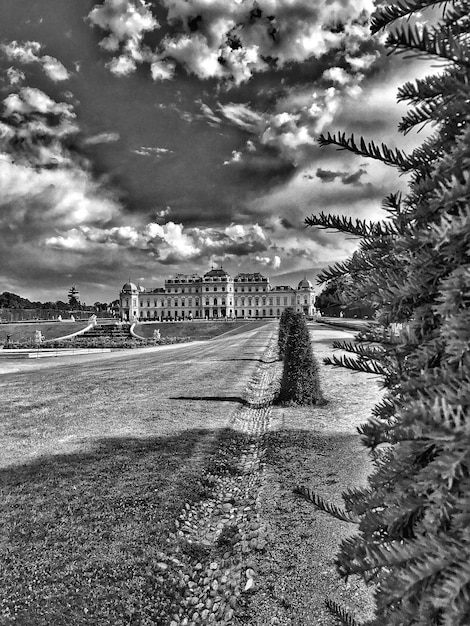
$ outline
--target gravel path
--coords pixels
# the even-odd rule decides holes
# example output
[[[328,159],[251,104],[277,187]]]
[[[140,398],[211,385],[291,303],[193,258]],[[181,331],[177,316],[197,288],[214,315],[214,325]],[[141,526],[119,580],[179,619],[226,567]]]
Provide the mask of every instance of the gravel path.
[[[325,406],[309,408],[271,407],[268,432],[265,438],[266,453],[259,496],[259,515],[269,537],[266,550],[255,555],[254,568],[258,573],[252,593],[235,623],[253,626],[280,625],[305,626],[333,626],[337,623],[325,608],[325,598],[332,598],[351,610],[358,618],[370,615],[372,605],[369,593],[358,581],[351,579],[346,585],[337,575],[334,561],[340,540],[354,530],[354,526],[331,518],[294,493],[293,488],[300,484],[308,486],[329,501],[342,505],[341,492],[364,483],[371,468],[369,459],[356,431],[357,426],[366,420],[371,408],[380,398],[381,393],[377,381],[367,375],[322,365],[322,358],[331,352],[331,342],[336,339],[350,339],[354,334],[311,324],[311,333],[314,351],[321,364],[322,389],[328,401]]]

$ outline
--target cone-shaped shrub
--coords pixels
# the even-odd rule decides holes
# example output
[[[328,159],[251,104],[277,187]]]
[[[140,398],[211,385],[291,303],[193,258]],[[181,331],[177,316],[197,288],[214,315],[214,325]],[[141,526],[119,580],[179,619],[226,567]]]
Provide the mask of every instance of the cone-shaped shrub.
[[[323,400],[320,387],[318,364],[313,354],[309,333],[303,314],[292,312],[285,343],[283,376],[278,401],[282,403],[288,403],[300,405],[310,405],[319,403]]]
[[[278,345],[279,359],[283,360],[285,351],[286,343],[289,332],[292,317],[295,313],[293,308],[289,307],[283,311],[280,320],[278,340]]]

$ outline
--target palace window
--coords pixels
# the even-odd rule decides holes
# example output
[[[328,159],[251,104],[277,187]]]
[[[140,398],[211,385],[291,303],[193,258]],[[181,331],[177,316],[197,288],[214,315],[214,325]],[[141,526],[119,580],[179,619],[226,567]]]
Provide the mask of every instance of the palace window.
[[[276,300],[276,304],[279,305],[280,305],[280,297],[277,297]]]
[[[284,297],[284,305],[287,305],[288,303],[288,298],[286,297]]]

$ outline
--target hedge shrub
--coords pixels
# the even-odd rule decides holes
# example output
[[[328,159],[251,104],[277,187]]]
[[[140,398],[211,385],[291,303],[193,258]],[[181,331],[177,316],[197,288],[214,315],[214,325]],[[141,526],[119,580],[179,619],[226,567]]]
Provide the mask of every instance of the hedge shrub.
[[[284,404],[309,405],[317,404],[323,401],[320,386],[318,364],[313,354],[308,328],[303,314],[292,311],[288,316],[289,322],[286,331],[285,338],[284,361],[283,373],[278,401]]]
[[[289,332],[290,326],[293,316],[295,312],[293,308],[289,307],[283,311],[280,318],[278,340],[278,347],[279,359],[283,361],[287,339]]]

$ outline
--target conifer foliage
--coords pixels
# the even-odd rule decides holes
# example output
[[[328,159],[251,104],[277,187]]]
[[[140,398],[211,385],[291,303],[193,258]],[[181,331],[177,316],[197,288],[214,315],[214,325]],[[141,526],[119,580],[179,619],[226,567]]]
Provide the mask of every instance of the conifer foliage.
[[[373,348],[349,344],[343,347],[352,353],[352,357],[331,359],[333,364],[381,374],[386,391],[384,399],[375,407],[372,418],[361,429],[364,443],[374,452],[375,466],[367,487],[344,494],[344,510],[358,520],[358,533],[343,542],[337,558],[339,572],[346,577],[354,573],[375,587],[376,615],[368,625],[462,626],[470,624],[470,127],[470,1],[456,0],[443,3],[420,0],[401,0],[388,6],[380,6],[372,18],[373,33],[392,26],[387,44],[398,51],[439,60],[440,73],[403,86],[397,95],[415,106],[401,124],[401,132],[430,121],[435,132],[411,154],[394,153],[362,141],[349,140],[340,133],[320,138],[322,142],[381,160],[411,173],[409,192],[405,197],[391,196],[383,203],[390,221],[370,225],[354,223],[345,218],[317,215],[306,219],[307,225],[338,229],[361,237],[358,253],[347,263],[324,272],[323,280],[346,273],[353,279],[357,295],[373,303],[380,326],[368,335],[375,340]],[[439,8],[439,17],[432,28],[414,24],[425,7]],[[392,323],[397,331],[392,342],[383,343]]]
[[[285,309],[281,315],[280,319],[278,339],[278,347],[279,359],[282,360],[284,359],[285,348],[290,329],[290,325],[292,320],[292,316],[295,314],[295,310],[290,307]]]
[[[283,340],[284,348],[283,356],[284,360],[283,374],[278,399],[281,403],[301,405],[312,405],[322,402],[318,369],[318,364],[313,354],[308,328],[303,314],[292,311],[287,313],[286,318],[285,335]]]

